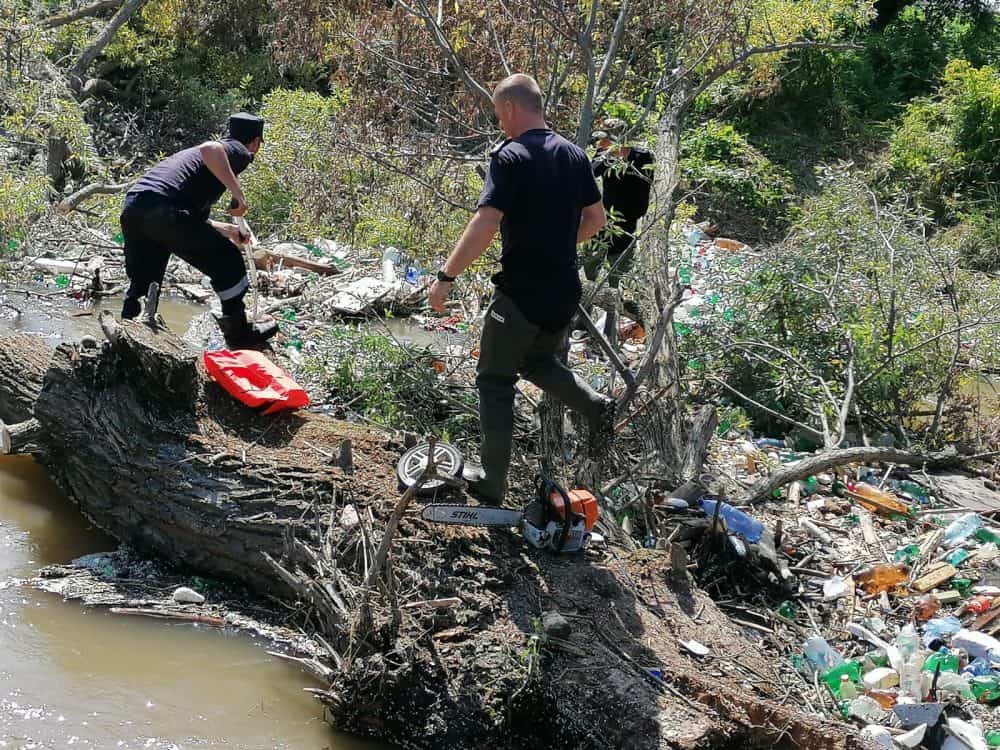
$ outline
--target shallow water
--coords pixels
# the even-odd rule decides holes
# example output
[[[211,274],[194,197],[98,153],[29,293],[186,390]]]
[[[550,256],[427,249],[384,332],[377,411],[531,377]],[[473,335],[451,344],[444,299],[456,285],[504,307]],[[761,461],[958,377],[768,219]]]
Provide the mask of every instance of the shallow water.
[[[297,669],[266,654],[262,644],[246,637],[208,628],[116,616],[21,587],[16,579],[30,577],[41,565],[66,562],[77,556],[114,548],[114,543],[88,525],[31,460],[16,457],[0,458],[0,748],[210,748],[359,750],[373,745],[336,735],[321,721],[321,707],[302,688],[317,686]]]
[[[379,746],[334,733],[322,720],[322,707],[302,688],[318,686],[298,669],[265,653],[266,643],[242,635],[189,625],[113,615],[18,585],[45,564],[66,563],[80,555],[115,549],[114,541],[92,528],[33,461],[20,457],[0,457],[0,749],[111,748],[275,750],[369,750]],[[0,299],[19,308],[17,316],[9,307],[0,311],[0,330],[44,335],[52,344],[88,333],[99,336],[97,311],[67,319],[66,312],[88,312],[65,299],[41,299],[0,292]],[[163,298],[158,309],[170,327],[179,334],[204,307],[173,298]],[[108,300],[104,304],[117,313],[120,300]]]

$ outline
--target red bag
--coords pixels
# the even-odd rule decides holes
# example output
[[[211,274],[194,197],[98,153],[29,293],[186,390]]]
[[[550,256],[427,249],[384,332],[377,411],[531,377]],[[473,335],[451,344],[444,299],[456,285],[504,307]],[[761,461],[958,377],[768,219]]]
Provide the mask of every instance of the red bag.
[[[271,414],[283,410],[308,406],[310,402],[308,395],[288,374],[261,353],[253,350],[219,350],[203,352],[203,360],[209,375],[229,393],[241,402],[254,408],[267,404],[272,404],[262,413]]]

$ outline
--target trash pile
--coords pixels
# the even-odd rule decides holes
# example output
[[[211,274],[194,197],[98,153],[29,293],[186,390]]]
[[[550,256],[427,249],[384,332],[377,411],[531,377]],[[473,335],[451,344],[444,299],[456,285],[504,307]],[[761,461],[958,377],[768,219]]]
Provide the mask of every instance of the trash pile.
[[[1000,704],[1000,533],[988,516],[1000,512],[1000,494],[992,493],[995,504],[979,513],[956,506],[949,497],[951,476],[938,477],[890,466],[885,470],[855,465],[788,485],[780,499],[753,507],[737,507],[712,498],[726,495],[719,480],[706,475],[710,493],[697,499],[657,497],[652,504],[657,516],[682,521],[680,526],[661,525],[648,546],[660,546],[666,533],[673,542],[693,536],[680,532],[698,510],[728,537],[729,547],[713,561],[698,561],[700,581],[721,607],[779,649],[790,676],[786,689],[798,693],[809,711],[859,724],[877,747],[939,750],[1000,748],[1000,714],[988,708]],[[787,449],[782,439],[720,441],[708,464],[732,486],[744,489],[765,472],[810,457]],[[748,563],[734,571],[733,555]],[[775,565],[766,564],[772,544]],[[749,573],[755,585],[745,585]]]

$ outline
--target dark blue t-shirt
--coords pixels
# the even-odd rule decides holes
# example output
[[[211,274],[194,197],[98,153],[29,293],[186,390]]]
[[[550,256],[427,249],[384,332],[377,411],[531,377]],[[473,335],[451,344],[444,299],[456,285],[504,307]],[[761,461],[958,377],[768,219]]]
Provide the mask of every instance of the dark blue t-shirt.
[[[479,206],[490,206],[503,212],[501,227],[502,247],[500,289],[511,298],[529,321],[549,331],[557,331],[567,326],[575,313],[581,290],[577,266],[577,238],[583,208],[599,202],[601,198],[588,158],[582,149],[548,129],[535,129],[506,142],[493,151]]]
[[[211,209],[225,191],[225,187],[211,172],[205,164],[200,151],[200,145],[176,153],[164,159],[143,175],[127,194],[132,196],[149,193],[161,196],[177,206],[188,209],[202,218],[207,219]],[[226,138],[223,142],[232,171],[238,175],[250,165],[254,157],[243,143]]]

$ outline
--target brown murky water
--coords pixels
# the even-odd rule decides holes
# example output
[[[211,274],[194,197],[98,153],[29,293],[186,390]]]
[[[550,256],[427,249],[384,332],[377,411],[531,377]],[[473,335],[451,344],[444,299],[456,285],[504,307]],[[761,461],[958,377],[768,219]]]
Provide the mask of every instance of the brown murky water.
[[[263,647],[247,637],[184,625],[117,617],[18,586],[18,579],[30,577],[41,565],[66,562],[80,555],[114,548],[114,542],[93,529],[47,479],[40,467],[26,458],[0,458],[0,748],[217,748],[313,750],[360,750],[373,745],[336,735],[322,722],[320,706],[302,689],[316,685],[294,668],[267,655]]]
[[[263,644],[241,635],[187,625],[120,617],[19,586],[19,580],[31,577],[44,564],[65,563],[80,555],[114,549],[115,542],[92,528],[31,459],[0,457],[0,749],[35,750],[73,747],[169,750],[220,748],[236,750],[370,750],[377,746],[335,733],[322,721],[320,705],[302,689],[317,685],[293,666],[267,655]],[[41,333],[55,342],[96,330],[96,314],[65,319],[66,302],[45,305],[10,297],[23,312],[13,320],[5,314],[0,329]],[[159,310],[173,330],[182,332],[191,318],[205,308],[173,299],[163,299]],[[105,303],[116,310],[118,300]]]

